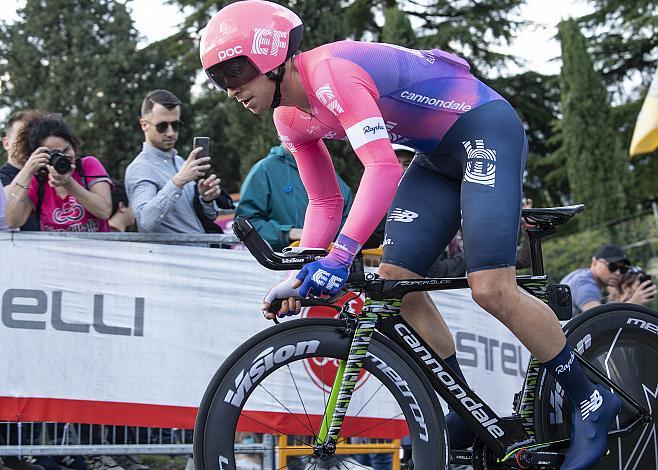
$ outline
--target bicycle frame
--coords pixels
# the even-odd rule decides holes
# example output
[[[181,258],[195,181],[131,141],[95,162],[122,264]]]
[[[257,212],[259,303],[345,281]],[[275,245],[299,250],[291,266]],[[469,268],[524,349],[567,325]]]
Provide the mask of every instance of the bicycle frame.
[[[440,278],[401,280],[365,279],[362,271],[350,275],[350,281],[365,289],[366,301],[362,313],[355,320],[354,334],[347,361],[341,362],[323,418],[320,432],[316,440],[316,446],[331,451],[335,449],[346,413],[375,328],[403,348],[422,369],[436,391],[469,425],[481,442],[500,459],[507,458],[517,449],[534,445],[534,387],[542,371],[537,359],[531,357],[517,409],[518,417],[502,418],[495,414],[481,398],[470,389],[413,329],[400,315],[401,298],[410,292],[458,289],[469,287],[466,278]],[[234,225],[234,231],[260,263],[269,269],[280,270],[300,268],[305,263],[321,258],[323,254],[314,249],[286,256],[274,253],[247,220],[238,219]],[[544,274],[540,238],[555,231],[553,224],[563,223],[574,214],[565,214],[561,222],[542,221],[540,216],[551,210],[539,209],[535,211],[534,227],[529,230],[533,276],[517,276],[518,285],[532,295],[550,305],[546,278]],[[612,438],[631,432],[651,418],[648,412],[580,355],[576,354],[579,361],[602,382],[635,408],[637,414],[632,423],[622,429],[609,433]],[[327,300],[312,299],[305,305],[327,305]],[[544,449],[548,443],[539,443]]]
[[[521,406],[517,417],[500,417],[448,366],[404,319],[400,314],[401,299],[376,299],[378,291],[366,291],[366,301],[362,312],[356,320],[355,332],[347,361],[341,361],[341,367],[336,377],[316,445],[335,448],[356,382],[367,352],[367,347],[375,329],[398,344],[421,368],[439,396],[466,421],[479,439],[499,458],[508,457],[517,449],[534,444],[534,404],[530,398],[540,371],[540,365],[536,359],[531,357],[522,391]],[[580,355],[576,353],[578,360],[605,385],[611,388],[637,411],[635,418],[625,428],[609,432],[611,438],[630,433],[645,422],[649,414],[646,410]],[[399,281],[380,281],[384,284],[393,282],[398,285],[400,291],[412,290],[448,290],[462,287],[465,278]],[[546,276],[518,276],[517,281],[520,286],[539,298],[545,297]],[[414,416],[418,422],[422,422],[423,416]],[[396,292],[388,288],[386,292]]]

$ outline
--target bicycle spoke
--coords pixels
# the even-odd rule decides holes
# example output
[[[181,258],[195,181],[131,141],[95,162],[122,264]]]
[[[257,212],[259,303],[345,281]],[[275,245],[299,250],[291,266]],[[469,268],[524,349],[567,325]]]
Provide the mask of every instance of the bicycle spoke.
[[[305,405],[304,401],[301,396],[300,392],[293,374],[289,364],[285,364],[288,370],[298,396],[308,422],[310,431],[311,431],[311,435],[315,437],[315,433],[313,431],[313,427],[311,423],[310,418]]]
[[[338,440],[337,444],[344,442],[351,437],[355,437],[359,434],[369,431],[385,424],[389,421],[391,421],[403,416],[402,412],[397,415],[389,418],[385,420],[369,427],[360,430],[352,434],[347,436],[343,436],[343,438]]]
[[[307,454],[309,455],[299,456],[293,456],[293,458],[295,457],[299,457],[299,461],[303,463],[303,462],[305,459],[309,459],[310,460],[313,455],[314,454]],[[278,467],[277,470],[283,470],[287,468],[288,466],[288,462],[285,462],[282,467]],[[314,462],[312,467],[310,468],[315,468],[315,467],[317,464],[317,462]]]
[[[299,419],[295,413],[294,413],[287,407],[275,396],[261,384],[257,385],[261,388],[277,402],[284,409],[302,426],[306,428],[310,433],[311,435],[315,435],[311,425],[311,428],[306,427],[306,424]],[[281,433],[284,434],[286,433]]]
[[[298,442],[302,445],[312,448],[312,446],[297,438],[293,436],[289,436],[281,430],[271,426],[265,423],[250,416],[240,413],[240,417],[248,419],[260,425],[268,428],[274,432],[273,434],[285,435],[290,438]]]
[[[370,469],[371,467],[366,466],[362,464],[361,464],[355,460],[349,460],[346,458],[341,458],[341,456],[337,454],[334,455],[338,458],[339,462],[338,468],[344,468],[348,469],[351,468],[347,466],[345,462],[349,462],[356,465],[361,468],[363,468]]]
[[[372,393],[370,397],[363,405],[359,410],[359,411],[351,417],[355,418],[358,417],[360,414],[365,408],[374,398],[382,387],[384,387],[384,384],[380,382],[380,384],[378,388]]]

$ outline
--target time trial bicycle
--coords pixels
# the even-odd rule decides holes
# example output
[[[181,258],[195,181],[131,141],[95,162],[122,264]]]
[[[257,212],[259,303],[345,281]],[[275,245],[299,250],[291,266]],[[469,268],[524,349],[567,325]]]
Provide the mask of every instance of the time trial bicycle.
[[[420,470],[447,469],[450,463],[473,465],[473,469],[558,469],[569,446],[571,406],[562,389],[535,358],[530,358],[523,386],[514,398],[514,414],[505,417],[499,416],[465,384],[400,315],[401,298],[411,292],[468,288],[466,278],[430,278],[414,280],[384,280],[373,274],[366,275],[356,262],[344,289],[366,296],[362,312],[355,316],[347,306],[334,306],[337,297],[302,299],[302,306],[324,306],[339,310],[337,318],[304,318],[282,322],[252,337],[226,359],[212,379],[199,406],[194,435],[194,459],[197,470],[236,470],[236,433],[244,429],[279,435],[285,428],[296,447],[307,451],[300,461],[308,468],[322,468],[322,462],[335,461],[341,444],[353,435],[380,436],[378,430],[402,424],[411,441],[411,467]],[[623,400],[623,407],[609,434],[609,452],[593,468],[602,470],[658,469],[658,439],[656,427],[658,372],[652,365],[658,358],[658,311],[632,304],[608,304],[591,309],[563,325],[567,339],[591,379],[608,387]],[[563,207],[524,209],[522,214],[528,223],[533,274],[516,276],[519,287],[548,304],[562,321],[571,318],[571,300],[568,286],[546,284],[540,240],[585,208],[581,205]],[[276,254],[245,218],[234,222],[234,232],[263,266],[275,270],[297,269],[326,255],[325,250],[301,249]],[[468,423],[476,436],[470,451],[450,450],[440,397]],[[304,369],[329,362],[336,365],[333,369],[321,368],[323,389],[301,386]],[[395,403],[382,420],[362,418],[385,401]],[[277,409],[268,414],[253,412],[265,406]],[[360,387],[364,373],[373,379],[369,385]],[[305,404],[306,400],[320,405],[320,413]],[[275,302],[271,310],[277,311],[281,302]],[[386,401],[376,397],[385,392]]]

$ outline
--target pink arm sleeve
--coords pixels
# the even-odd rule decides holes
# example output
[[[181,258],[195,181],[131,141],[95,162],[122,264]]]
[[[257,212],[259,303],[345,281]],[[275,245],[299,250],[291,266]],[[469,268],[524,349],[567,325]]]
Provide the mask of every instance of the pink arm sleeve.
[[[370,77],[359,67],[352,63],[338,59],[329,59],[320,62],[314,69],[311,79],[312,91],[339,120],[356,154],[364,166],[365,170],[350,213],[342,230],[343,234],[363,245],[385,215],[391,203],[401,176],[402,170],[392,148],[383,118],[377,104],[378,94],[375,86]],[[306,226],[311,222],[307,219]]]
[[[332,161],[328,151],[322,140],[316,140],[303,145],[296,155],[296,159],[301,179],[307,191],[309,199],[300,245],[307,247],[316,247],[327,248],[333,240],[340,226],[344,202],[338,183]]]
[[[309,139],[299,120],[296,120],[297,110],[293,108],[285,108],[281,107],[274,112],[274,121],[280,138],[292,153],[296,161],[299,173],[309,198],[300,245],[307,247],[315,247],[327,249],[333,240],[340,226],[344,201],[337,182],[335,170],[327,148],[321,139]]]

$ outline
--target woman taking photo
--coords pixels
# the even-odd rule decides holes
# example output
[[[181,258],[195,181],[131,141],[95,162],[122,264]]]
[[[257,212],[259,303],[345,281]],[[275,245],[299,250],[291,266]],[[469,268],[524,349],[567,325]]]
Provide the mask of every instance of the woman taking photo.
[[[36,213],[42,231],[110,232],[107,220],[111,214],[111,181],[99,160],[92,156],[76,158],[80,142],[59,115],[35,113],[28,120],[18,135],[16,143],[18,154],[29,157],[8,189],[9,195],[6,216],[7,223],[11,228],[21,227],[32,212]]]

